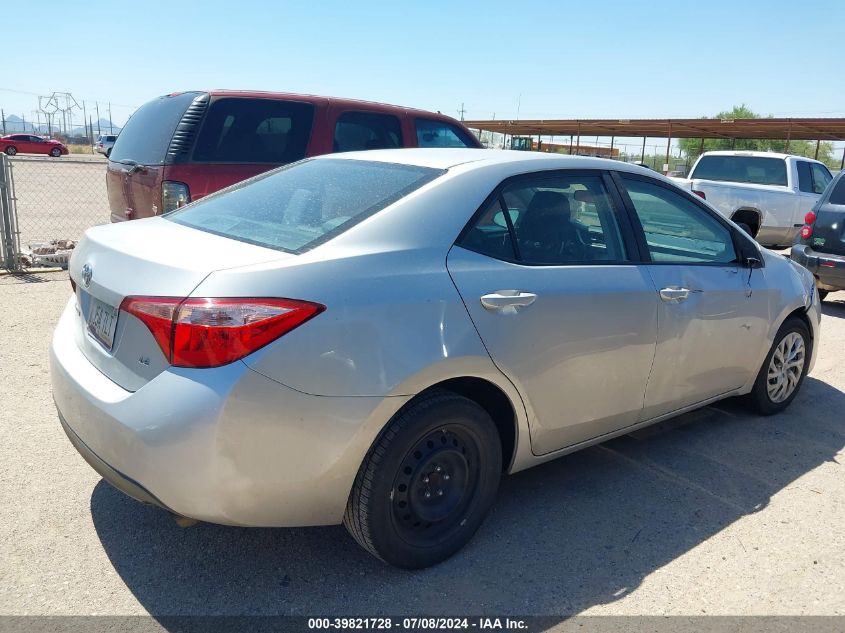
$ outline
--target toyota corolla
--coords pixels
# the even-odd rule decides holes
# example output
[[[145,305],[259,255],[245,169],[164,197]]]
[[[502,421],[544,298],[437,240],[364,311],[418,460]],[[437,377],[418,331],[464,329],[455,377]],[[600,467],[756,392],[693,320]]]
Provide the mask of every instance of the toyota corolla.
[[[190,519],[241,526],[306,526],[343,523],[362,546],[386,562],[411,569],[432,565],[452,555],[474,535],[494,500],[500,477],[726,397],[741,396],[762,415],[779,412],[793,401],[814,361],[821,313],[811,274],[793,263],[760,247],[715,209],[651,171],[614,161],[509,151],[412,149],[354,153],[305,160],[232,187],[162,217],[89,229],[69,264],[74,291],[55,331],[51,349],[53,391],[62,425],[73,445],[106,480],[132,497]]]

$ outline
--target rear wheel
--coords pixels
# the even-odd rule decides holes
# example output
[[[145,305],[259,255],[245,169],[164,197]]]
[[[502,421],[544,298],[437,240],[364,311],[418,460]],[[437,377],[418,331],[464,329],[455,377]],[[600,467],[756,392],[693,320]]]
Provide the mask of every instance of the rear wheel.
[[[5,153],[9,156],[15,156],[17,153],[17,149],[13,146],[9,146],[5,149]]]
[[[61,150],[58,148],[54,148],[50,150],[50,156],[55,157],[60,157],[61,155]]]
[[[487,412],[473,401],[450,392],[437,390],[424,395],[400,410],[366,457],[355,480],[344,518],[344,525],[360,545],[385,562],[408,569],[424,568],[441,562],[456,552],[468,542],[482,522],[494,500],[501,473],[501,444],[496,427]]]
[[[770,415],[784,410],[794,399],[803,383],[810,357],[810,337],[808,328],[801,319],[792,317],[782,325],[757,377],[753,388],[747,397],[751,405],[761,415]]]

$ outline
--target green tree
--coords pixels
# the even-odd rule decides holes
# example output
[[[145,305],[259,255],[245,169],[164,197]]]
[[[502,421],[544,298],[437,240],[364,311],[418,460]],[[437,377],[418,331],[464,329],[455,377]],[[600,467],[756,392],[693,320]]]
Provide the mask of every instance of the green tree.
[[[786,152],[786,140],[754,139],[703,139],[703,151],[724,150],[734,149],[740,150]],[[679,147],[692,165],[702,151],[702,139],[688,138],[678,140]],[[733,107],[730,111],[723,111],[711,118],[723,119],[764,118],[753,111],[745,104]],[[812,158],[815,154],[815,142],[800,140],[790,140],[788,153]],[[818,159],[830,167],[834,167],[833,150],[833,144],[829,142],[822,142],[819,147]]]

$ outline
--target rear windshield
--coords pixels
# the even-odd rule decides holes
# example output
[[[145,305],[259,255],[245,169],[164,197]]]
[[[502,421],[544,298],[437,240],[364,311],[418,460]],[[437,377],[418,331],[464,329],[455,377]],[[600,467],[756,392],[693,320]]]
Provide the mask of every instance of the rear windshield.
[[[110,161],[132,161],[145,165],[159,165],[164,164],[166,154],[175,130],[184,113],[195,97],[200,93],[192,92],[160,97],[141,106],[130,118],[116,140],[110,155]]]
[[[314,115],[314,106],[309,103],[268,99],[226,97],[214,100],[210,106],[198,138],[192,159],[198,162],[239,163],[263,163],[282,164],[301,160],[305,156],[311,133]]]
[[[691,178],[700,179],[769,185],[787,186],[787,180],[786,163],[782,158],[745,156],[715,156],[702,156],[694,171]]]
[[[845,176],[839,178],[829,196],[828,203],[839,205],[845,205]]]
[[[164,217],[180,224],[256,245],[297,253],[310,249],[344,232],[360,221],[395,202],[443,173],[437,169],[370,161],[331,159],[320,159],[301,162],[248,180],[169,214]]]

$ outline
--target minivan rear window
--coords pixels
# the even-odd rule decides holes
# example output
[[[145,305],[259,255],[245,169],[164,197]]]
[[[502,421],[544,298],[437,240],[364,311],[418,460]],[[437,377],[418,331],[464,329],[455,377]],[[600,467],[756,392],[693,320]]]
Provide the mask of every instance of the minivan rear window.
[[[699,179],[768,185],[787,186],[786,162],[782,158],[747,156],[721,155],[703,156],[692,173],[692,178]]]
[[[442,174],[443,170],[422,167],[372,161],[333,159],[311,159],[272,171],[226,189],[164,216],[176,223],[248,243],[294,253],[306,251],[344,232],[367,217],[387,207]]]
[[[164,164],[167,151],[175,130],[187,108],[200,92],[191,92],[160,97],[145,104],[135,111],[119,134],[111,151],[109,161],[133,161],[143,165],[159,165]]]
[[[224,97],[213,100],[199,134],[193,156],[194,162],[237,163],[262,163],[283,164],[300,160],[305,157],[314,119],[314,106],[309,103],[271,99]]]

